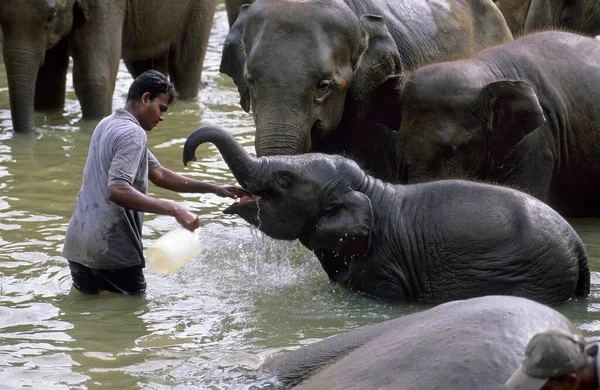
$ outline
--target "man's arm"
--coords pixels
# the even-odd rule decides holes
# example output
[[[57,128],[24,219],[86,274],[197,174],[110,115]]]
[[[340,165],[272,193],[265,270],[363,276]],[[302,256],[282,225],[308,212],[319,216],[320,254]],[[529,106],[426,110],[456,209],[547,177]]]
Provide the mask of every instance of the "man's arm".
[[[172,216],[184,227],[189,230],[193,231],[199,226],[197,216],[173,202],[153,198],[142,193],[130,186],[126,185],[110,185],[108,189],[109,193],[109,199],[120,206],[132,210]]]
[[[243,195],[245,191],[239,188],[231,186],[222,186],[212,183],[204,182],[188,178],[161,166],[149,169],[149,178],[152,183],[159,187],[169,190],[181,193],[212,193],[222,197],[236,198]]]

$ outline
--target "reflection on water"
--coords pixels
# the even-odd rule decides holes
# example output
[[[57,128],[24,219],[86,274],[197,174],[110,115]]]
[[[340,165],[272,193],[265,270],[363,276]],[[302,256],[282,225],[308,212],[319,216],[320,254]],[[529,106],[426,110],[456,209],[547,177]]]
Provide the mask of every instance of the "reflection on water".
[[[36,114],[37,131],[29,137],[12,134],[4,67],[0,68],[0,365],[2,388],[87,389],[98,387],[132,389],[210,388],[214,389],[277,388],[272,378],[262,376],[256,368],[271,354],[300,347],[326,337],[417,310],[417,305],[400,305],[374,301],[331,284],[315,258],[298,243],[276,242],[262,236],[241,220],[220,213],[231,201],[211,195],[176,194],[150,186],[151,195],[181,202],[202,217],[204,253],[171,276],[164,277],[147,268],[148,290],[146,298],[125,297],[107,293],[89,297],[72,290],[66,261],[59,256],[67,224],[79,186],[90,137],[96,122],[82,121],[78,102],[69,84],[66,107],[61,113]],[[228,77],[218,73],[221,45],[227,33],[226,13],[220,3],[203,74],[208,84],[196,102],[179,102],[160,125],[148,135],[151,149],[165,166],[195,178],[233,185],[235,181],[212,144],[198,148],[198,162],[184,170],[181,161],[182,146],[189,132],[205,122],[227,127],[248,150],[253,153],[253,130],[250,116],[240,110],[236,88]],[[592,339],[600,338],[600,275],[594,271],[591,298],[567,303],[560,307]],[[588,246],[593,271],[600,269],[600,222],[596,219],[572,221]],[[177,225],[172,217],[148,215],[143,234],[145,247]],[[122,66],[112,108],[122,107],[131,78]]]

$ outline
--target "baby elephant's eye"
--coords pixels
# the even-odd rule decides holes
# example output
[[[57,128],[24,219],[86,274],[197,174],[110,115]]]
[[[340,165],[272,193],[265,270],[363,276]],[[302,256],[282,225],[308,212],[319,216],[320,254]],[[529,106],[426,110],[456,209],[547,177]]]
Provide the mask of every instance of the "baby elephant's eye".
[[[281,175],[278,179],[278,183],[280,187],[287,190],[291,189],[292,185],[292,181],[290,177],[285,175]]]

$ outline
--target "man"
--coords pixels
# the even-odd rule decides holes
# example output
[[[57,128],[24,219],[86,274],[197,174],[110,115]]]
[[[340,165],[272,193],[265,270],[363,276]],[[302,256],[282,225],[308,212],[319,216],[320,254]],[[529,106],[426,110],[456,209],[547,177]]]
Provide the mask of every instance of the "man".
[[[62,255],[68,260],[74,287],[85,293],[96,294],[103,290],[126,294],[141,294],[145,292],[146,284],[143,272],[145,262],[141,237],[144,212],[173,216],[184,227],[193,231],[198,227],[198,217],[174,202],[152,198],[147,195],[148,179],[159,187],[178,192],[203,193],[213,193],[222,197],[236,198],[244,192],[240,189],[192,180],[163,167],[148,149],[146,131],[150,131],[162,120],[169,106],[176,98],[176,92],[173,86],[159,71],[148,71],[137,77],[130,87],[125,108],[116,110],[113,114],[100,122],[93,133],[83,174],[83,181],[72,217],[69,223]]]
[[[524,360],[521,366],[506,382],[506,390],[595,390],[599,388],[599,381],[600,362],[598,358],[598,344],[594,344],[586,348],[582,336],[569,333],[559,329],[550,329],[550,330],[536,334],[527,345]]]

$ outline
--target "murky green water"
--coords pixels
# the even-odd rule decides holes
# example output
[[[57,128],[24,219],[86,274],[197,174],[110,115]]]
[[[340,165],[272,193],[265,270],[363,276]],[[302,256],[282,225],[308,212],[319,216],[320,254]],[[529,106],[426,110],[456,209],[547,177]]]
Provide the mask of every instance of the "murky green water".
[[[212,195],[179,195],[150,186],[151,195],[182,202],[203,218],[204,253],[175,274],[165,278],[147,268],[148,292],[146,298],[132,298],[107,293],[88,297],[72,290],[66,261],[59,256],[67,225],[81,181],[81,175],[94,122],[81,121],[80,108],[70,85],[65,112],[50,115],[36,114],[37,131],[32,137],[12,134],[5,71],[0,64],[0,380],[0,388],[89,389],[100,388],[143,389],[233,389],[278,387],[274,380],[256,370],[270,354],[296,348],[342,332],[395,317],[416,310],[415,305],[395,305],[373,301],[330,284],[316,259],[298,243],[275,242],[258,234],[243,221],[220,213],[230,202]],[[181,161],[182,144],[189,133],[203,123],[214,123],[226,127],[253,153],[253,131],[251,119],[238,105],[238,93],[228,77],[218,73],[221,45],[227,33],[227,21],[223,6],[219,5],[203,78],[209,83],[196,102],[182,102],[172,108],[166,120],[149,134],[150,148],[164,165],[192,177],[227,184],[236,183],[214,147],[199,148],[197,164],[184,170]],[[600,337],[600,274],[593,272],[593,292],[588,300],[567,303],[560,308],[591,338]],[[573,221],[588,247],[593,270],[600,270],[600,219]],[[145,246],[177,226],[173,218],[148,214],[144,230]],[[122,107],[131,78],[122,66],[112,108]]]

